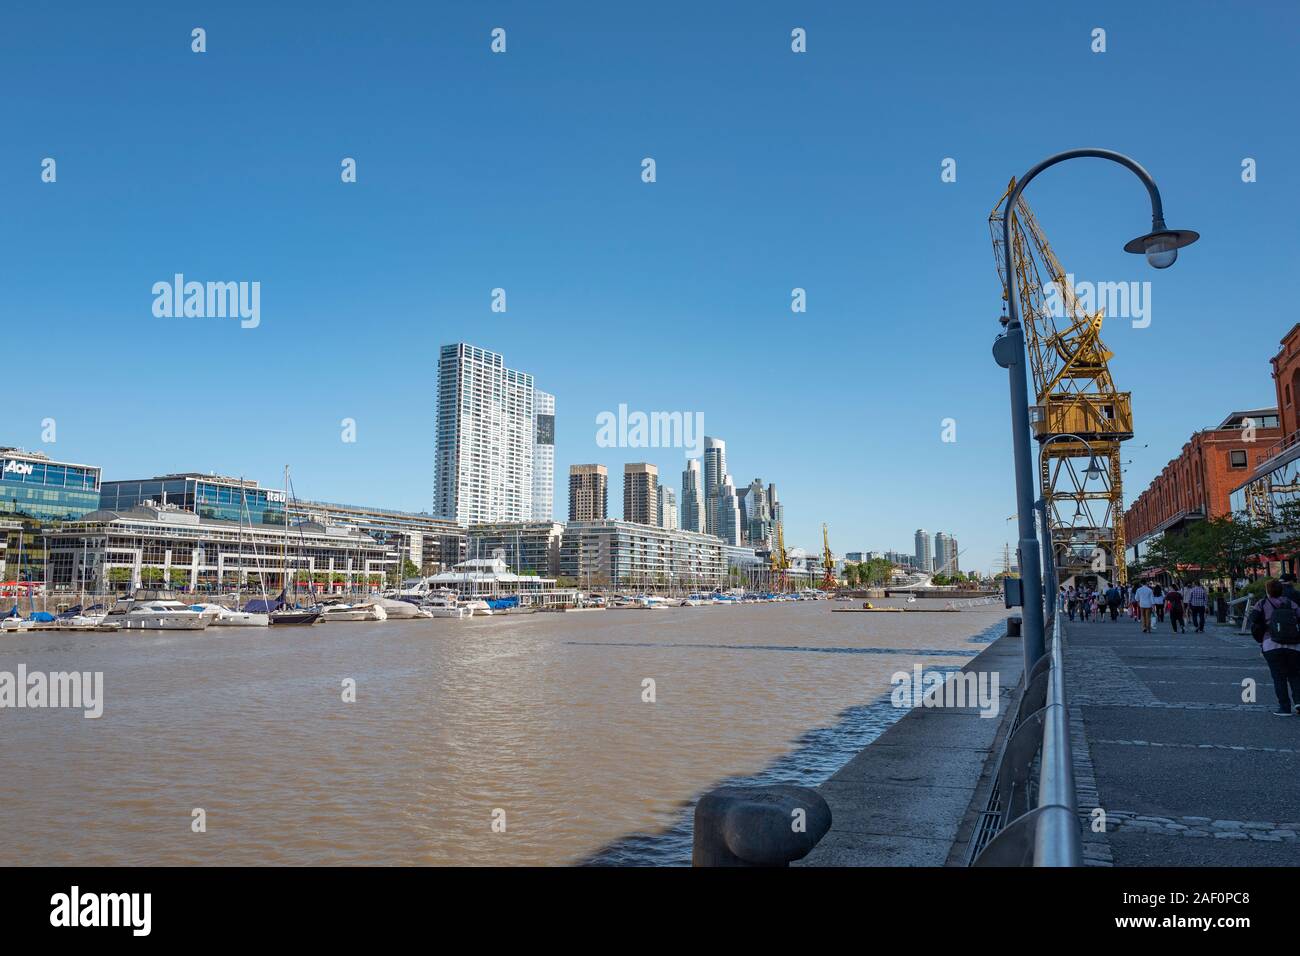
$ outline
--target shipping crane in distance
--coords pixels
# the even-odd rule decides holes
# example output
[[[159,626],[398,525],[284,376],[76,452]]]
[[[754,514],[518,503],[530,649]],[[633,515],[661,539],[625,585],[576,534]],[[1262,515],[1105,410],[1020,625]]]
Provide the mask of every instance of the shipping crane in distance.
[[[789,565],[788,558],[784,544],[783,533],[783,521],[777,520],[775,528],[775,545],[772,550],[770,560],[776,580],[776,586],[775,590],[779,593],[786,593],[789,589],[788,569]]]
[[[1087,312],[1076,299],[1072,283],[1023,197],[1016,202],[1010,230],[1014,276],[1006,275],[1002,235],[1003,205],[1016,184],[1014,178],[988,217],[996,263],[1006,302],[1010,282],[1015,281],[1024,317],[1024,329],[1037,406],[1031,409],[1031,426],[1040,445],[1040,491],[1046,503],[1054,558],[1061,581],[1078,574],[1098,574],[1123,584],[1126,580],[1121,444],[1134,436],[1130,393],[1117,391],[1107,363],[1113,357],[1100,338],[1104,311]]]
[[[823,590],[832,590],[837,587],[837,581],[835,575],[835,564],[828,540],[828,529],[827,524],[823,522],[823,550],[822,565],[824,572],[822,586]]]

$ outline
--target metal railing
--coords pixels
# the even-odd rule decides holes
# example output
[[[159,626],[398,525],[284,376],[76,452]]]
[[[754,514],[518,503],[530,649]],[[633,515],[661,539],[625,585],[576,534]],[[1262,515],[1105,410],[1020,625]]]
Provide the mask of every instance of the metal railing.
[[[968,866],[1047,866],[1068,867],[1081,865],[1081,846],[1063,669],[1063,643],[1060,620],[1049,610],[1049,648],[1024,676],[1022,692],[1013,723],[1002,748],[987,808],[980,815],[971,842]]]

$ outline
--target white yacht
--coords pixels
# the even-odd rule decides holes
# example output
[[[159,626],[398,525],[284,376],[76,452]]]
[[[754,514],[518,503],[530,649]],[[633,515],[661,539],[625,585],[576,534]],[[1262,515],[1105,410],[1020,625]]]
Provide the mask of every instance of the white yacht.
[[[270,626],[269,614],[228,609],[220,605],[206,603],[192,606],[207,620],[210,626]]]
[[[465,619],[471,617],[473,612],[469,606],[460,603],[456,594],[450,591],[440,591],[429,595],[421,606],[422,610],[426,611],[430,617],[442,618]]]
[[[183,602],[172,600],[150,600],[138,602],[132,601],[115,608],[104,617],[103,624],[119,624],[124,630],[201,630],[206,628],[210,622],[202,614]]]
[[[336,604],[325,606],[321,618],[322,622],[342,621],[351,622],[376,622],[386,620],[388,616],[384,608],[374,603],[365,602],[354,604]]]

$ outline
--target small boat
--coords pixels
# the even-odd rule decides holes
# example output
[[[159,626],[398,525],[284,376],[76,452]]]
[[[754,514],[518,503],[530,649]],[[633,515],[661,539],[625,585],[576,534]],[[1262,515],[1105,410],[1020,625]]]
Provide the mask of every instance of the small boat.
[[[388,616],[384,608],[374,603],[364,602],[355,604],[337,604],[327,605],[322,609],[321,620],[325,622],[339,621],[348,622],[376,622],[386,620]]]
[[[422,618],[430,616],[422,612],[421,606],[409,601],[384,597],[374,599],[373,603],[385,611],[389,620]]]
[[[274,625],[313,625],[321,618],[323,612],[318,608],[303,608],[285,607],[269,613],[269,624]]]
[[[469,610],[473,615],[492,616],[494,612],[487,602],[482,600],[472,600],[463,603],[461,606]]]
[[[252,612],[244,610],[232,610],[220,605],[205,603],[191,606],[208,619],[210,626],[269,626],[269,614]]]
[[[204,630],[208,625],[210,620],[188,605],[176,600],[132,601],[114,608],[105,616],[102,623],[115,624],[126,630]]]
[[[471,617],[473,613],[469,606],[460,604],[456,593],[448,591],[440,591],[428,597],[421,607],[430,617],[440,618],[465,619]]]

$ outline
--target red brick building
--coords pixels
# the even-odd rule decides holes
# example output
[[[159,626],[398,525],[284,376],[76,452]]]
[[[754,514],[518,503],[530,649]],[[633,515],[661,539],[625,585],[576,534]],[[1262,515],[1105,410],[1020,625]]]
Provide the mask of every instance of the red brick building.
[[[1281,340],[1281,351],[1271,359],[1272,371],[1276,389],[1282,436],[1287,437],[1300,430],[1300,416],[1296,413],[1300,400],[1300,324],[1296,324]]]
[[[1230,514],[1230,495],[1269,457],[1270,451],[1286,433],[1280,425],[1278,407],[1232,412],[1220,425],[1195,432],[1177,457],[1171,461],[1125,512],[1125,532],[1129,547],[1135,549],[1135,556],[1141,556],[1143,539],[1160,532],[1180,529],[1191,521]],[[1300,325],[1290,333],[1300,348]],[[1295,358],[1298,386],[1300,382],[1300,350]],[[1244,431],[1248,420],[1254,424],[1253,433]],[[1289,395],[1294,393],[1288,380]]]

